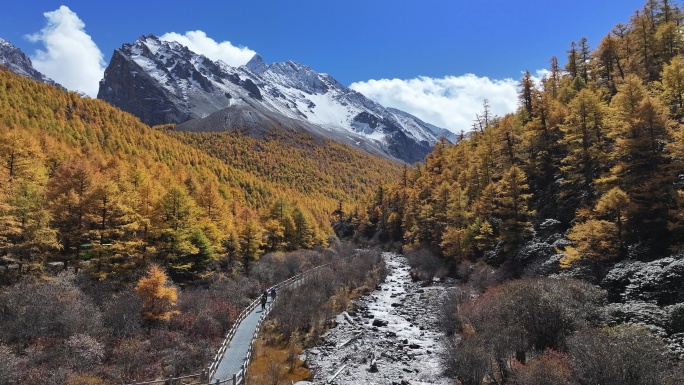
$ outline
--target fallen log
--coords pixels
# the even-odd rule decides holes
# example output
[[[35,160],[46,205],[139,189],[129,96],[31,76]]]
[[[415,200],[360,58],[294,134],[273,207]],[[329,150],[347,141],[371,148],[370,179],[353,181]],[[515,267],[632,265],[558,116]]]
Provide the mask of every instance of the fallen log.
[[[330,384],[342,371],[346,368],[347,364],[344,364],[337,372],[326,381],[327,384]]]

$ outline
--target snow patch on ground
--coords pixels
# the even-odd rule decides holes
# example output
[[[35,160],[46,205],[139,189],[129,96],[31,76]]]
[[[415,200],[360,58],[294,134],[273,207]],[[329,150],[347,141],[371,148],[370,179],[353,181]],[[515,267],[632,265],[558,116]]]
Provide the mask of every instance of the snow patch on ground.
[[[354,302],[355,310],[337,315],[337,326],[324,335],[325,344],[305,351],[305,357],[315,376],[313,384],[359,384],[370,385],[409,384],[450,384],[454,382],[443,376],[439,361],[442,350],[440,342],[442,334],[439,330],[438,323],[442,298],[446,294],[447,283],[437,283],[424,287],[419,283],[412,282],[405,257],[385,252],[384,256],[388,269],[388,275],[384,283],[378,286],[373,293]]]

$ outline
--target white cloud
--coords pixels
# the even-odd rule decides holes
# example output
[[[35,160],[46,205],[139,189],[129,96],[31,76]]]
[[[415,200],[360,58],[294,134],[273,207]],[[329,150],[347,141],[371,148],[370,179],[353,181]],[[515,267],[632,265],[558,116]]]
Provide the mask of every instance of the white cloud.
[[[44,13],[48,23],[40,32],[27,36],[30,41],[44,44],[45,50],[37,50],[31,59],[35,68],[55,81],[70,90],[80,91],[92,97],[96,97],[100,81],[104,75],[105,64],[102,53],[84,29],[85,25],[79,17],[66,6],[61,6],[58,10]]]
[[[517,104],[517,81],[511,79],[495,80],[470,74],[459,76],[449,76],[442,78],[421,77],[407,80],[393,79],[370,80],[363,82],[355,82],[349,87],[386,107],[393,107],[410,113],[427,122],[457,133],[461,131],[470,131],[477,114],[482,112],[484,99],[487,99],[494,115],[501,116],[515,111]]]
[[[230,65],[235,67],[246,64],[255,54],[256,52],[246,47],[235,47],[230,41],[218,42],[207,36],[206,33],[200,30],[186,32],[184,36],[175,32],[166,33],[160,37],[160,40],[167,41],[175,41],[187,47],[194,52],[205,56],[214,61],[220,60]]]

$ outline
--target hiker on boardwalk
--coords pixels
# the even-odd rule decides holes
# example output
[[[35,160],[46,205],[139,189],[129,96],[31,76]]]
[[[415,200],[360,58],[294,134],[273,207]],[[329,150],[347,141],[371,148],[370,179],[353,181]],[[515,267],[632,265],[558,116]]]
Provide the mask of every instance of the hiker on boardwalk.
[[[263,292],[265,293],[261,296],[261,306],[262,310],[264,310],[266,306],[267,298],[267,292]]]
[[[271,301],[274,302],[276,298],[276,291],[275,287],[271,288],[270,291]]]

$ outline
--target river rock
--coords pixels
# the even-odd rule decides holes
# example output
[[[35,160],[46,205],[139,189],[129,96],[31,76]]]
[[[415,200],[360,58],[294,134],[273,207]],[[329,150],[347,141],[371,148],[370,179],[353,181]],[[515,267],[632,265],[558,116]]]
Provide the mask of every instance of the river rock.
[[[373,326],[378,327],[383,327],[388,326],[388,322],[384,320],[379,319],[375,319],[372,324]]]
[[[308,358],[315,369],[316,377],[313,384],[321,385],[339,370],[343,363],[347,366],[333,382],[341,384],[391,384],[404,385],[412,383],[417,384],[452,385],[454,380],[444,377],[439,361],[430,353],[441,353],[442,347],[439,342],[442,337],[439,327],[439,317],[442,298],[445,298],[446,289],[454,284],[442,281],[424,289],[420,282],[412,282],[405,258],[386,252],[383,256],[386,262],[388,275],[384,283],[376,287],[376,291],[353,301],[353,313],[348,312],[349,316],[363,320],[356,324],[341,322],[326,334],[326,338],[338,342],[337,348],[330,350],[328,356],[311,354]],[[341,343],[350,340],[358,333],[359,337],[348,344]],[[420,372],[414,369],[420,367]]]

